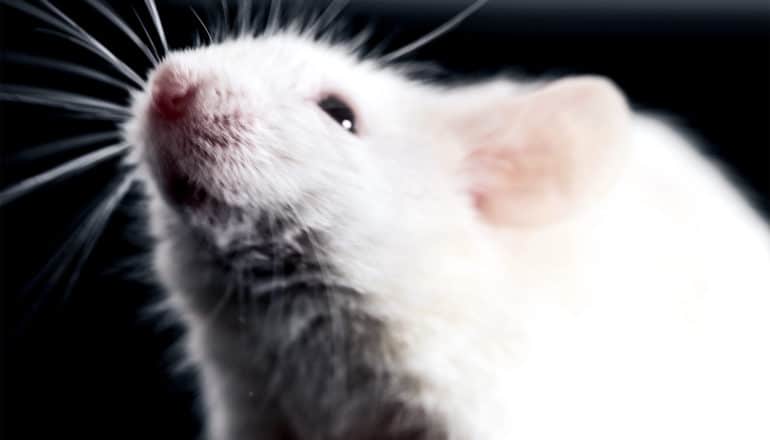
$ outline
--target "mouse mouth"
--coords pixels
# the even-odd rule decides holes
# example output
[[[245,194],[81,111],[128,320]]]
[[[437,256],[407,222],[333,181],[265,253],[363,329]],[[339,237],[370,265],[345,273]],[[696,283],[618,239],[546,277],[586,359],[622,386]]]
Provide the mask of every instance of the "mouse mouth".
[[[256,117],[248,106],[249,96],[216,72],[197,70],[172,59],[165,62],[153,73],[141,104],[140,120],[144,130],[144,157],[162,197],[174,210],[207,209],[211,206],[237,208],[252,204],[258,191],[252,183],[255,173],[252,169],[253,143],[250,139]]]
[[[224,181],[230,181],[221,169],[230,162],[229,157],[232,149],[229,143],[233,137],[228,132],[224,132],[204,114],[180,116],[174,112],[176,119],[169,120],[168,108],[163,109],[163,116],[159,116],[158,104],[152,104],[148,110],[146,129],[147,135],[144,151],[144,160],[151,172],[151,176],[155,182],[166,202],[176,208],[202,208],[213,203],[224,204],[220,190]]]
[[[245,202],[243,181],[244,177],[239,173],[242,167],[237,160],[240,149],[237,145],[229,145],[226,136],[214,133],[206,120],[197,120],[195,128],[168,125],[151,121],[147,129],[148,136],[143,149],[144,161],[150,171],[150,175],[166,202],[176,208],[186,208],[201,209],[213,204],[234,207],[240,206]]]
[[[217,174],[224,158],[211,153],[211,147],[206,144],[211,141],[211,137],[207,138],[204,131],[206,126],[205,121],[184,121],[184,125],[178,124],[169,124],[165,121],[158,121],[150,114],[145,127],[146,138],[143,143],[142,156],[150,177],[165,203],[178,210],[189,209],[201,210],[212,204],[221,205],[225,204],[216,191],[217,183],[223,179]],[[197,124],[197,129],[189,129],[188,124]]]
[[[168,162],[163,162],[151,167],[153,176],[158,186],[163,197],[168,204],[175,207],[201,208],[215,200],[200,182],[196,182],[193,178]]]

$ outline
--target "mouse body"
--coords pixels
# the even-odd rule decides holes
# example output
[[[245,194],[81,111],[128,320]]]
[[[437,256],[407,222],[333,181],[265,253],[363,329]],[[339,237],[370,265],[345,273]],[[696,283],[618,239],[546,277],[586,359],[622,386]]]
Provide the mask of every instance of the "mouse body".
[[[188,327],[188,354],[199,370],[210,439],[470,439],[657,438],[769,438],[770,398],[770,231],[736,186],[677,129],[655,117],[634,112],[620,90],[608,79],[592,76],[528,82],[503,77],[453,87],[410,79],[403,68],[360,57],[351,48],[283,30],[170,53],[150,75],[146,88],[132,96],[132,117],[123,130],[145,175],[155,247],[154,265],[172,306]]]

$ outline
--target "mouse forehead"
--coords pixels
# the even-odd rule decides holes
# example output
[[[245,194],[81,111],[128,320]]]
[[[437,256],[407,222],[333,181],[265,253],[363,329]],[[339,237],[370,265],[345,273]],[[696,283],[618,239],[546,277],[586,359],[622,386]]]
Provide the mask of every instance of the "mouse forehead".
[[[314,39],[288,31],[253,37],[242,37],[206,46],[174,52],[163,63],[172,64],[189,73],[191,77],[208,77],[214,80],[209,84],[226,94],[244,97],[251,100],[261,113],[279,107],[286,110],[318,101],[327,95],[335,95],[353,109],[360,127],[371,134],[398,129],[401,134],[410,127],[424,125],[420,120],[431,112],[423,111],[432,104],[437,94],[431,89],[409,79],[396,68],[381,64],[376,60],[363,58],[349,45]],[[267,118],[275,118],[277,123],[287,115],[282,111],[274,111]]]
[[[295,92],[305,95],[336,91],[325,89],[352,88],[357,84],[373,81],[376,71],[366,62],[362,62],[344,46],[332,45],[302,37],[294,34],[286,33],[252,37],[243,37],[208,46],[175,53],[171,58],[174,62],[185,64],[189,70],[211,68],[224,74],[241,84],[250,84],[257,88],[266,88],[272,91]]]

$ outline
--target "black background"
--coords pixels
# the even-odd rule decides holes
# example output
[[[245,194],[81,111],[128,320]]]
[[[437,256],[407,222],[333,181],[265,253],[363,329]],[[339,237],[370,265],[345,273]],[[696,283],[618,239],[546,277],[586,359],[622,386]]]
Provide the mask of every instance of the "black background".
[[[3,439],[69,438],[195,438],[200,426],[193,375],[175,371],[180,359],[173,346],[181,331],[147,309],[161,297],[145,270],[147,245],[138,197],[132,195],[113,218],[70,292],[62,286],[66,281],[46,286],[46,272],[31,289],[25,289],[70,235],[84,211],[108,186],[119,169],[114,161],[35,193],[0,209],[3,344],[2,353]],[[412,55],[411,59],[432,60],[463,77],[479,78],[502,71],[553,76],[577,73],[596,73],[610,76],[626,91],[637,108],[674,116],[755,195],[756,204],[766,208],[770,197],[770,14],[766,2],[694,2],[690,5],[667,2],[624,2],[613,6],[596,2],[523,1],[494,1],[454,31]],[[125,103],[124,93],[70,76],[6,62],[9,51],[60,58],[107,70],[105,63],[38,29],[49,27],[8,7],[0,6],[3,62],[0,69],[3,83],[32,85],[77,92]],[[50,140],[110,128],[110,124],[64,117],[60,111],[0,102],[1,184],[5,186],[77,155],[78,151],[24,163],[13,159],[15,152]],[[469,3],[464,1],[426,2],[356,0],[345,12],[351,31],[374,24],[374,43],[385,43],[384,49],[394,49],[426,33]],[[80,1],[57,1],[60,6],[142,74],[149,66],[119,32]],[[173,47],[187,46],[200,29],[186,2],[158,2]],[[132,5],[146,18],[141,1],[110,2],[133,25]],[[193,2],[202,16],[222,16],[217,2]],[[309,2],[317,10],[324,2]]]

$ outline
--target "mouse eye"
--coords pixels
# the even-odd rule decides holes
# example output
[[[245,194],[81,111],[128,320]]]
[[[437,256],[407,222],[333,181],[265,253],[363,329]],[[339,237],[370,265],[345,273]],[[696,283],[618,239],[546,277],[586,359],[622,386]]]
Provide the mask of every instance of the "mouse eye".
[[[325,112],[333,119],[339,123],[342,127],[350,132],[355,134],[357,130],[355,116],[350,106],[340,99],[334,96],[327,96],[320,101],[318,105]]]

